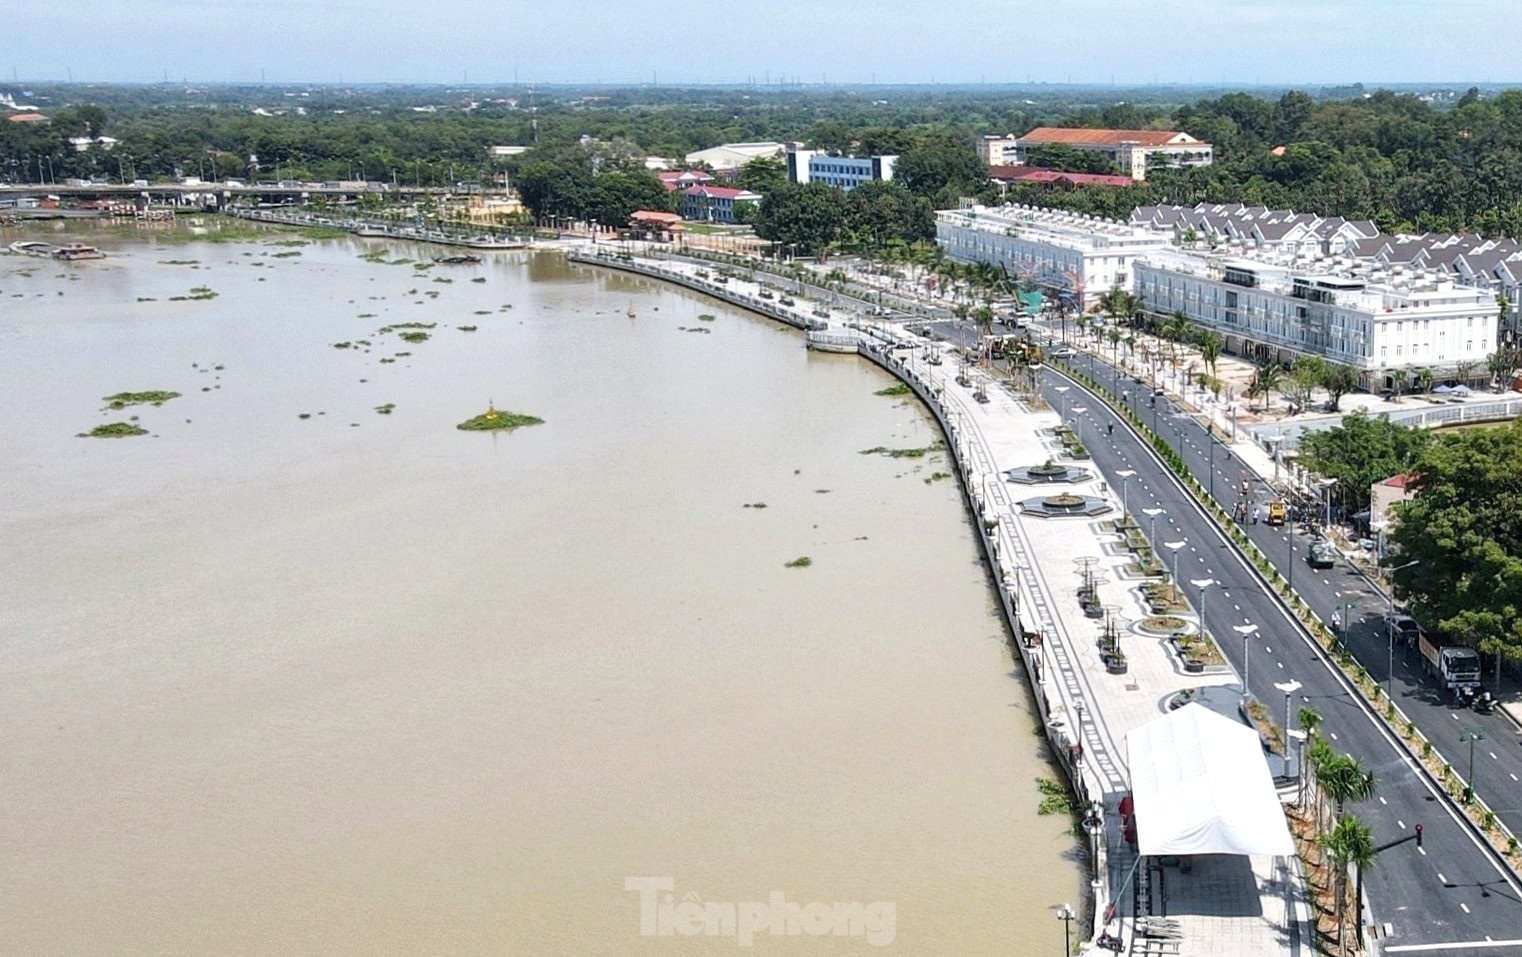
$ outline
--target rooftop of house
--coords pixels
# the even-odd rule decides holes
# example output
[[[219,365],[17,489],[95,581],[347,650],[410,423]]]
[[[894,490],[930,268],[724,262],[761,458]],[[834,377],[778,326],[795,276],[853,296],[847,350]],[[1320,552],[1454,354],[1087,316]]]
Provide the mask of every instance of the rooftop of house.
[[[683,191],[684,195],[721,199],[760,201],[763,197],[759,194],[746,189],[703,185],[695,185]]]
[[[1209,146],[1186,133],[1177,131],[1091,129],[1082,128],[1038,127],[1019,138],[1024,143],[1111,146],[1116,147],[1135,146],[1155,148],[1172,145]]]

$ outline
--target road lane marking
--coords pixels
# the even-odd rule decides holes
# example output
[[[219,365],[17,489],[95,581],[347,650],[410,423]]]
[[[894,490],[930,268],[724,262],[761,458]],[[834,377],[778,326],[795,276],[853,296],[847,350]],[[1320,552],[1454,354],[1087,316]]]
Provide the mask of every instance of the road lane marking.
[[[1467,914],[1470,913],[1470,908],[1465,904],[1461,902],[1460,905],[1461,909]]]
[[[1437,876],[1440,882],[1446,884],[1447,882],[1446,878],[1442,872],[1438,872]]]

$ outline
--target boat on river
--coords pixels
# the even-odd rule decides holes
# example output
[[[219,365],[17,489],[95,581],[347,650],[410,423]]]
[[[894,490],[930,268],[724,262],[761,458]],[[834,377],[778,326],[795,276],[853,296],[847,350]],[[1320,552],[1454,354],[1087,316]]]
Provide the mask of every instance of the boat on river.
[[[39,241],[18,241],[10,244],[9,249],[14,253],[40,258],[47,258],[65,261],[105,258],[105,253],[95,247],[79,243],[73,243],[61,246]]]

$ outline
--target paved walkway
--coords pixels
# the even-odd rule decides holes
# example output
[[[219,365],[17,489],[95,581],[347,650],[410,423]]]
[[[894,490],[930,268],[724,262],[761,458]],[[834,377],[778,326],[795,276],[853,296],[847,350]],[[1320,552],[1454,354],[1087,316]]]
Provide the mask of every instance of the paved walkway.
[[[1163,714],[1167,699],[1183,689],[1237,683],[1237,677],[1224,667],[1217,674],[1187,675],[1166,639],[1141,633],[1135,626],[1150,614],[1139,590],[1141,581],[1125,571],[1131,557],[1104,524],[1120,515],[1120,498],[1099,474],[1064,490],[1107,499],[1114,511],[1096,518],[1037,518],[1020,511],[1019,501],[1053,494],[1053,488],[1011,484],[1002,477],[1007,470],[1063,459],[1059,443],[1047,432],[1059,424],[1057,413],[1007,391],[974,371],[970,389],[955,382],[956,359],[945,353],[939,366],[928,359],[945,346],[885,351],[886,360],[936,393],[953,429],[970,494],[984,518],[998,520],[995,551],[999,579],[1018,588],[1022,627],[1043,637],[1037,655],[1040,684],[1057,742],[1081,744],[1082,759],[1076,767],[1087,792],[1105,803],[1107,878],[1120,914],[1131,915],[1130,873],[1137,857],[1120,836],[1117,803],[1130,790],[1124,735]],[[1182,936],[1179,954],[1277,955],[1291,952],[1289,940],[1310,940],[1308,929],[1296,925],[1307,919],[1294,862],[1212,856],[1195,860],[1189,873],[1175,865],[1138,876],[1152,889],[1152,912],[1178,919]],[[1084,617],[1077,595],[1083,565],[1091,565],[1099,578],[1098,599],[1118,617],[1130,668],[1126,675],[1109,675],[1099,655],[1100,623]],[[978,403],[973,390],[982,385],[990,401]],[[1129,942],[1132,922],[1118,924]],[[883,329],[885,336],[904,340],[897,330]]]
[[[1091,466],[1089,479],[1059,489],[1104,500],[1111,511],[1096,517],[1037,518],[1023,513],[1019,502],[1052,494],[1059,488],[1011,484],[1003,476],[1010,469],[1064,460],[1062,447],[1050,431],[1059,424],[1058,415],[1038,399],[1017,395],[974,369],[966,387],[956,382],[960,361],[947,344],[927,344],[894,322],[862,323],[855,312],[830,315],[829,335],[859,335],[864,353],[912,382],[938,407],[951,437],[973,507],[995,529],[987,538],[1006,609],[1017,607],[1021,633],[1042,636],[1019,650],[1037,675],[1036,690],[1057,757],[1069,768],[1081,792],[1103,803],[1105,825],[1100,843],[1104,877],[1096,888],[1098,912],[1113,898],[1120,920],[1108,924],[1133,954],[1162,953],[1134,935],[1133,900],[1139,896],[1148,912],[1177,920],[1180,938],[1171,953],[1204,957],[1274,955],[1308,952],[1311,937],[1296,859],[1209,856],[1136,871],[1137,856],[1121,834],[1117,806],[1130,787],[1124,735],[1163,714],[1169,699],[1183,689],[1235,684],[1239,679],[1224,666],[1212,674],[1188,675],[1164,637],[1145,634],[1135,626],[1150,613],[1139,590],[1141,580],[1126,570],[1132,558],[1106,524],[1121,516],[1121,498]],[[1102,624],[1084,616],[1077,595],[1083,566],[1094,569],[1100,603],[1115,616],[1130,669],[1123,675],[1109,674],[1098,652]],[[761,285],[736,277],[710,291],[739,303],[757,302]],[[707,265],[645,260],[643,268],[657,267],[689,283]],[[797,317],[815,318],[816,303],[797,300]],[[976,400],[979,388],[989,401]]]

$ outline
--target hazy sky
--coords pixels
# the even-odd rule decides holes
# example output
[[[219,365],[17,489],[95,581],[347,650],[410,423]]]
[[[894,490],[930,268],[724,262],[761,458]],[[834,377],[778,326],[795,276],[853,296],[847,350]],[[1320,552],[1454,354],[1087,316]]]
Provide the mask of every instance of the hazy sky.
[[[1455,81],[1506,82],[1522,77],[1522,63],[1505,37],[1517,0],[794,0],[73,0],[66,3],[9,2],[0,21],[0,78],[88,81],[252,81],[289,82],[492,82],[766,82],[785,77],[809,82],[1154,82],[1305,83]]]

